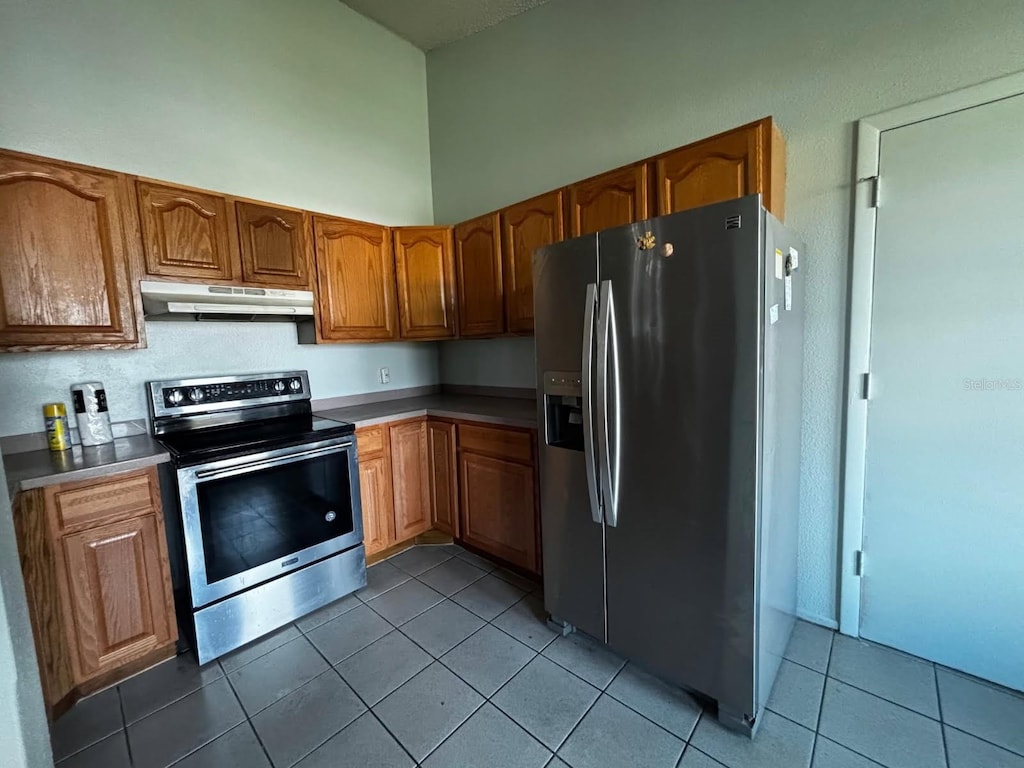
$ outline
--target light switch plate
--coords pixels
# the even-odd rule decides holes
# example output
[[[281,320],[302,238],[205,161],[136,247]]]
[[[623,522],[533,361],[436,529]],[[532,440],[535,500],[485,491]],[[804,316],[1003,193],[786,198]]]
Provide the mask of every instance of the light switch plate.
[[[381,384],[390,384],[390,371],[389,367],[380,367],[379,370],[379,380]]]

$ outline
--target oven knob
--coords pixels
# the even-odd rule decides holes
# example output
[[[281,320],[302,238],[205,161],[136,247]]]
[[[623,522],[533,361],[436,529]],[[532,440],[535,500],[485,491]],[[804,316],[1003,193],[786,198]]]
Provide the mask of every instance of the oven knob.
[[[297,392],[301,390],[302,386],[301,380],[298,378],[294,378],[290,380],[289,385],[290,389],[294,392]]]
[[[169,391],[166,395],[167,402],[172,405],[178,405],[183,401],[184,395],[180,389],[174,389]]]
[[[282,393],[286,388],[286,383],[282,380],[276,380],[273,385],[273,389],[278,393]]]
[[[327,512],[325,516],[325,521],[329,522],[333,522],[336,518],[336,512],[332,510]]]
[[[199,402],[204,399],[205,392],[200,388],[196,387],[189,390],[188,395],[190,399],[194,402]]]

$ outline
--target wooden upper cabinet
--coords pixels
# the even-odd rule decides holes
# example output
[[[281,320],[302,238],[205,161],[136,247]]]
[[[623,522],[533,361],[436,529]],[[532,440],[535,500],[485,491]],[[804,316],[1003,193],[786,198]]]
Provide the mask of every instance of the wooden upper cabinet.
[[[310,287],[311,243],[309,214],[303,211],[279,208],[238,200],[235,205],[240,246],[242,278],[244,282],[294,289],[306,289]]]
[[[118,667],[175,639],[174,614],[163,527],[156,513],[102,526],[63,537],[64,557],[68,571],[69,606],[73,615],[75,662],[82,680]]]
[[[389,429],[390,437],[394,500],[395,541],[403,541],[431,529],[431,513],[426,420],[392,424]]]
[[[785,148],[781,133],[769,117],[761,120],[698,142],[662,155],[656,160],[658,212],[662,215],[758,193],[763,194],[765,206],[781,220],[784,214]]]
[[[452,230],[448,227],[404,227],[393,229],[401,337],[411,339],[437,339],[454,337],[457,331],[454,288],[455,274],[452,252]]]
[[[557,190],[508,207],[501,212],[502,232],[502,254],[504,262],[504,288],[507,330],[512,333],[532,333],[534,328],[533,286],[532,281],[532,253],[538,248],[564,239],[563,191]]]
[[[138,220],[128,179],[122,174],[0,150],[0,346],[10,349],[116,347],[142,346],[141,303],[135,285],[140,262]]]
[[[480,217],[456,226],[454,230],[454,245],[457,280],[459,329],[460,336],[468,337],[501,335],[505,329],[505,314],[503,298],[503,281],[500,236],[500,216],[496,213]]]
[[[456,424],[428,419],[427,426],[427,443],[428,453],[431,515],[434,527],[456,537],[459,537],[457,493],[456,436]]]
[[[398,329],[395,295],[395,273],[391,245],[391,235],[387,228],[373,224],[314,215],[318,308],[317,327],[320,341],[383,341],[397,339]]]
[[[615,170],[590,179],[568,186],[570,236],[575,237],[644,220],[651,216],[651,207],[649,203],[649,166],[646,162]]]
[[[154,276],[221,281],[237,280],[237,231],[231,202],[224,196],[209,192],[181,188],[139,179],[136,183],[147,273]]]

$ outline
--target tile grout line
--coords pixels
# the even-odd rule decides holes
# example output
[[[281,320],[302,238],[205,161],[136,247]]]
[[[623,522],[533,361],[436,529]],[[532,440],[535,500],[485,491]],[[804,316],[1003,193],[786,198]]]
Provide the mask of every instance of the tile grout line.
[[[633,707],[628,703],[611,694],[607,693],[608,689],[614,681],[625,669],[628,665],[630,661],[624,659],[622,664],[609,681],[603,688],[599,687],[582,677],[570,668],[563,665],[556,660],[544,654],[544,651],[556,642],[559,636],[557,634],[546,643],[542,649],[538,650],[530,646],[493,623],[498,618],[506,613],[517,605],[524,601],[534,593],[530,592],[524,594],[514,603],[489,621],[452,600],[450,595],[447,599],[468,611],[477,618],[484,621],[484,625],[473,632],[454,646],[446,651],[442,656],[446,655],[488,626],[492,627],[513,640],[523,645],[532,651],[533,655],[528,662],[507,680],[490,696],[485,698],[487,702],[491,702],[492,698],[509,683],[527,666],[531,663],[539,656],[572,675],[577,679],[598,690],[598,699],[600,699],[601,695],[606,694],[616,702],[620,704],[639,716],[644,720],[670,736],[683,742],[684,746],[689,743],[689,741],[696,729],[696,725],[700,718],[700,714],[691,731],[688,738],[682,738],[660,724],[652,720],[643,713]],[[433,653],[419,645],[415,640],[401,631],[401,627],[414,620],[410,618],[409,622],[395,628],[411,641],[434,658],[463,682],[470,686],[470,688],[478,693],[480,693],[471,683],[460,676],[456,670],[452,669],[444,662],[440,656],[434,656]],[[506,713],[496,704],[495,705],[500,711],[511,719],[521,728],[523,727]],[[536,740],[535,736],[524,728],[522,729],[528,733]],[[426,610],[430,610],[441,603],[437,603]],[[703,712],[703,708],[697,703],[698,708]],[[685,689],[678,689],[685,693]],[[541,742],[546,749],[548,747]],[[418,617],[423,614],[417,614]]]
[[[1024,753],[1018,752],[1005,746],[998,744],[987,739],[965,730],[963,728],[943,723],[943,729],[953,730],[989,745],[998,749],[1006,752],[1016,757],[1024,758]]]
[[[416,760],[401,741],[396,737],[376,713],[374,712],[372,707],[368,705],[365,699],[350,685],[347,682],[338,670],[329,661],[315,644],[309,641],[316,651],[329,666],[331,671],[335,673],[342,682],[345,685],[349,688],[360,702],[366,709],[366,712],[360,714],[359,717],[361,717],[368,713],[372,715],[374,719],[378,722],[385,731],[400,747],[409,757],[415,765],[419,765],[419,761]],[[308,753],[300,759],[303,760],[336,736],[358,719],[360,719],[357,717],[336,732],[328,739],[313,750]],[[387,696],[386,696],[380,700],[383,701]]]
[[[937,700],[937,704],[939,713],[939,727],[942,740],[944,756],[947,768],[950,762],[947,738],[942,706],[942,700],[941,691],[938,684],[938,676],[937,669],[934,663],[932,665],[933,678]]]
[[[813,764],[817,749],[821,723],[824,707],[824,701],[825,691],[829,677],[828,672],[831,666],[831,662],[835,644],[835,631],[830,636],[828,653],[825,666],[826,670],[823,681],[821,695],[819,701],[818,715],[813,733],[812,747],[809,765]]]
[[[224,679],[225,679],[232,693],[242,712],[244,719],[243,723],[247,724],[253,733],[270,766],[274,766],[274,763],[260,735],[252,721],[233,684],[228,675],[226,673]],[[234,729],[233,727],[220,736],[222,736]],[[239,723],[236,727],[242,723]]]
[[[1013,689],[1003,685],[971,675],[965,672],[933,662],[937,672],[941,669],[944,673],[955,676],[969,682],[986,688],[995,692],[1009,696],[1019,700],[1024,704],[1024,690]]]
[[[841,679],[829,676],[826,676],[826,680],[832,680],[838,683],[868,695],[902,709],[925,718],[932,722],[942,724],[942,721],[936,718],[900,703],[891,700],[883,696],[869,690],[865,689]]]
[[[122,731],[124,735],[129,765],[133,767],[135,763],[132,751],[131,743],[128,737],[127,728],[128,726],[125,714],[123,700],[120,685],[116,685],[116,690],[121,717],[122,725]]]

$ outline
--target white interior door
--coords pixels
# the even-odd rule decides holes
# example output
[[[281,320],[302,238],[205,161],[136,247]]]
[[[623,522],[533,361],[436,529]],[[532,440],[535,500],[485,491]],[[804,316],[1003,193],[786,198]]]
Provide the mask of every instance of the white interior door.
[[[861,636],[1014,688],[1024,689],[1024,99],[1023,95],[882,132],[880,155],[880,203],[877,213],[871,340],[872,397],[868,404],[864,515],[864,573],[861,597]]]

